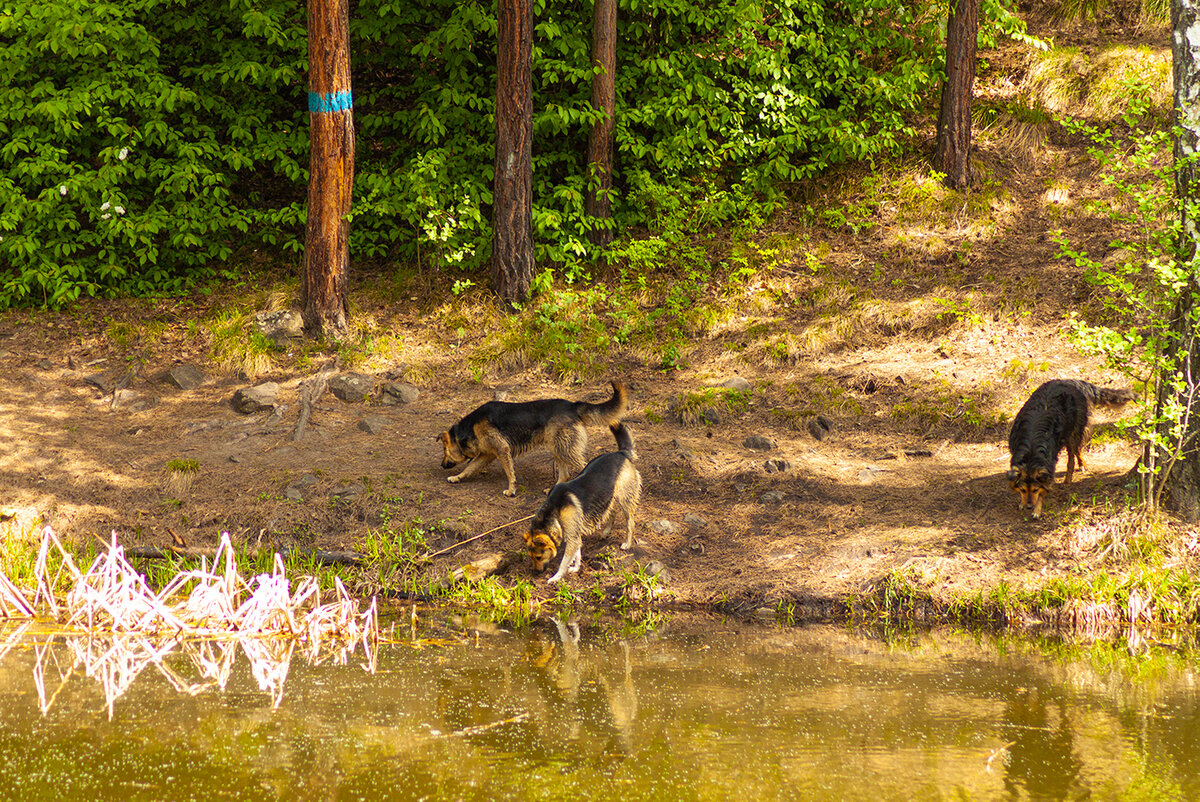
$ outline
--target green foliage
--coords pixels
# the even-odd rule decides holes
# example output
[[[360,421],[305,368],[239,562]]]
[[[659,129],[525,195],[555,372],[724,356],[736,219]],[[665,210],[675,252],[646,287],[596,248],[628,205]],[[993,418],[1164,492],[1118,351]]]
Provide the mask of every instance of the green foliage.
[[[0,2],[0,308],[16,304],[62,306],[86,295],[179,292],[220,274],[217,266],[258,245],[297,253],[302,249],[308,157],[307,48],[304,7],[288,0],[131,0],[52,0],[39,4]],[[685,213],[689,186],[708,183],[729,206],[725,218],[776,198],[780,183],[817,175],[831,165],[896,153],[912,132],[909,118],[940,75],[941,4],[897,5],[879,0],[842,4],[803,0],[699,6],[677,0],[625,0],[618,54],[614,220],[618,232],[632,231],[664,213],[660,204],[673,193]],[[363,0],[350,17],[357,151],[350,248],[354,258],[399,261],[439,270],[478,270],[489,258],[488,208],[492,202],[496,23],[493,5],[455,0],[421,0],[408,4]],[[534,237],[538,262],[575,281],[595,253],[586,236],[593,223],[582,213],[587,179],[581,154],[598,112],[591,107],[590,6],[554,0],[537,7],[533,60]],[[669,303],[685,308],[706,271],[689,271]],[[1000,21],[986,31],[1017,31],[1010,13],[994,3],[984,11]],[[683,335],[669,332],[663,363],[678,364]]]
[[[1087,316],[1074,311],[1070,317],[1074,341],[1086,353],[1102,356],[1108,366],[1121,372],[1149,398],[1165,397],[1165,404],[1145,404],[1116,424],[1125,432],[1151,445],[1150,458],[1137,464],[1145,479],[1142,488],[1146,502],[1157,503],[1148,491],[1161,469],[1178,459],[1188,408],[1178,400],[1184,397],[1188,379],[1177,354],[1180,327],[1172,325],[1183,293],[1197,293],[1189,264],[1176,260],[1176,243],[1180,233],[1173,188],[1173,174],[1180,164],[1170,157],[1171,132],[1153,127],[1147,130],[1135,127],[1144,114],[1135,106],[1126,117],[1132,131],[1127,139],[1120,139],[1112,132],[1069,120],[1066,127],[1091,138],[1090,154],[1098,163],[1104,183],[1112,188],[1114,200],[1093,202],[1089,210],[1112,221],[1121,236],[1111,242],[1112,256],[1102,262],[1072,244],[1061,230],[1054,238],[1060,247],[1059,257],[1070,259],[1085,271],[1085,279],[1096,289],[1101,307]],[[1200,314],[1200,303],[1191,304],[1192,315]],[[1184,329],[1194,330],[1200,320],[1192,320]]]

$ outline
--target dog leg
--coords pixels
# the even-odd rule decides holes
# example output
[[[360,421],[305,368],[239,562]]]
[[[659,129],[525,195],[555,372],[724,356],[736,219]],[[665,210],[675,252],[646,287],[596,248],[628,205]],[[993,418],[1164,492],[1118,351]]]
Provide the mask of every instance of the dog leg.
[[[502,492],[505,496],[514,497],[517,493],[517,487],[514,463],[511,450],[506,442],[497,440],[496,443],[497,456],[508,480],[508,488]]]
[[[485,454],[473,458],[469,461],[464,469],[458,474],[447,477],[447,481],[451,483],[458,483],[473,476],[478,473],[493,461],[492,455]]]
[[[627,536],[625,542],[621,545],[621,549],[627,551],[633,547],[634,541],[635,514],[640,500],[641,484],[641,474],[635,471],[633,485],[622,507],[625,513],[627,521]]]
[[[1064,484],[1069,484],[1071,483],[1076,464],[1076,455],[1072,449],[1068,448],[1067,472]],[[1079,467],[1082,468],[1082,461],[1080,458],[1079,463]]]

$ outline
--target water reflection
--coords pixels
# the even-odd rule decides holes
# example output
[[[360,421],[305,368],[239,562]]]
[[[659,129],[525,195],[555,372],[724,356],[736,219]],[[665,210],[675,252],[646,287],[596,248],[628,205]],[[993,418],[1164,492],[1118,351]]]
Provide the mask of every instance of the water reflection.
[[[56,646],[57,664],[43,660],[44,635],[0,647],[0,797],[172,798],[503,799],[553,798],[764,799],[1033,799],[1200,798],[1200,706],[1195,659],[1170,652],[1145,653],[1123,665],[1114,654],[944,631],[882,640],[834,628],[757,627],[712,620],[671,622],[655,633],[633,635],[615,625],[553,620],[515,631],[449,619],[423,624],[415,639],[381,647],[374,675],[358,667],[292,660],[281,699],[263,690],[243,651],[189,652],[187,643],[117,680],[136,676],[111,709],[98,682],[52,681],[82,658],[63,643]],[[44,666],[44,694],[33,679],[38,665]]]

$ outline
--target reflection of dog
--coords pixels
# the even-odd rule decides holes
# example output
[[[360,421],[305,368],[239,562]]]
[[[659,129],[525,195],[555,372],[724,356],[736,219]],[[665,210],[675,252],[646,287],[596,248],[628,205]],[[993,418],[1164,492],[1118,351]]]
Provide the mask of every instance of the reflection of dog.
[[[1070,483],[1076,466],[1083,468],[1081,449],[1091,405],[1120,406],[1133,399],[1132,391],[1098,387],[1086,381],[1057,379],[1046,382],[1037,388],[1015,417],[1009,436],[1011,463],[1007,476],[1012,488],[1020,497],[1020,508],[1032,507],[1033,518],[1040,517],[1044,498],[1053,483],[1059,454],[1065,445],[1068,455],[1066,483]]]
[[[564,547],[558,571],[547,581],[553,583],[561,579],[566,572],[576,572],[580,569],[583,537],[610,523],[618,506],[624,511],[627,521],[627,537],[621,548],[628,551],[633,545],[634,517],[641,491],[641,476],[632,463],[636,456],[631,435],[622,424],[618,423],[610,427],[616,439],[618,451],[598,455],[574,479],[556,485],[533,518],[529,530],[524,536],[535,571],[539,571]]]
[[[509,481],[504,496],[516,495],[516,481],[513,457],[542,444],[549,445],[554,455],[558,482],[564,482],[583,464],[587,443],[585,424],[610,426],[620,421],[628,405],[628,393],[624,383],[612,382],[613,398],[601,403],[576,402],[560,399],[551,399],[517,403],[494,401],[483,404],[439,436],[444,450],[442,467],[449,470],[465,460],[470,460],[462,472],[447,478],[452,484],[469,478],[498,458]]]

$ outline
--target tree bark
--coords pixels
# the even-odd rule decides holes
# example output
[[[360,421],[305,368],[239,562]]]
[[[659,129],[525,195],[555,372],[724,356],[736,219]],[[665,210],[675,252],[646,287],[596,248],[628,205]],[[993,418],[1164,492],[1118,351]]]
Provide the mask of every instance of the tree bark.
[[[503,304],[509,308],[528,300],[533,274],[531,129],[532,125],[532,86],[531,63],[533,18],[531,0],[499,0],[497,46],[496,133],[493,210],[492,287]]]
[[[592,82],[591,105],[604,116],[594,124],[589,135],[588,152],[588,187],[585,199],[585,212],[594,226],[588,233],[589,240],[600,247],[607,247],[612,240],[610,191],[612,186],[613,152],[613,135],[615,124],[615,85],[617,0],[595,0],[593,27],[593,67],[595,71]]]
[[[348,39],[348,0],[308,0],[308,28],[309,94],[311,153],[302,304],[305,329],[314,336],[336,335],[345,331],[348,317],[347,283],[349,221],[354,169],[355,136],[353,122]]]
[[[1200,144],[1200,0],[1172,0],[1172,45],[1174,80],[1174,122],[1181,132],[1174,142],[1176,195],[1182,224],[1177,256],[1189,277],[1175,305],[1164,377],[1159,380],[1158,413],[1177,404],[1183,411],[1183,421],[1161,423],[1159,432],[1173,453],[1159,453],[1156,458],[1161,467],[1155,496],[1190,523],[1200,520],[1200,344],[1197,337],[1197,324],[1200,319],[1200,281],[1197,272],[1197,254],[1200,247],[1197,210],[1200,205],[1200,169],[1196,162]]]
[[[934,162],[944,175],[946,185],[952,188],[964,188],[970,184],[971,106],[975,69],[980,0],[956,0],[950,12],[947,28],[946,55],[946,80],[943,90],[938,125],[938,137]]]

